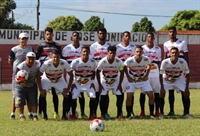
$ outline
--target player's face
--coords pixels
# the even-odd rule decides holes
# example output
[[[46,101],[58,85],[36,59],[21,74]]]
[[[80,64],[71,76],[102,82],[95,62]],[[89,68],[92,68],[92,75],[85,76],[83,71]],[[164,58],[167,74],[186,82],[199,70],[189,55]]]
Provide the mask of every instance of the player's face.
[[[98,38],[103,41],[106,40],[106,34],[108,33],[101,31],[99,31],[98,34]]]
[[[90,51],[88,49],[84,48],[83,48],[81,52],[81,53],[84,58],[88,58],[90,53]]]
[[[135,55],[139,57],[141,57],[143,53],[143,50],[139,48],[136,48],[135,51]]]
[[[72,41],[75,42],[79,42],[79,35],[76,33],[75,32],[72,36]]]
[[[170,56],[173,58],[178,58],[179,53],[176,49],[172,49],[170,52]]]
[[[169,34],[170,39],[176,39],[176,34],[178,33],[174,30],[173,29],[169,30],[168,36]]]
[[[19,39],[20,45],[25,46],[26,46],[28,42],[28,38],[26,37],[21,38]]]
[[[27,66],[28,66],[32,67],[35,61],[35,58],[33,57],[26,57],[26,62]]]
[[[125,33],[123,36],[123,41],[126,42],[130,42],[130,40],[131,38],[129,33]]]
[[[148,34],[146,38],[146,40],[148,43],[152,43],[154,40],[154,36],[150,34]]]
[[[46,41],[52,41],[53,37],[53,33],[46,31],[45,33],[45,37]]]
[[[108,51],[108,52],[107,56],[108,60],[113,60],[114,59],[116,55],[116,51]]]
[[[59,63],[60,59],[60,55],[58,54],[52,54],[53,65],[54,64],[58,65],[57,64]]]

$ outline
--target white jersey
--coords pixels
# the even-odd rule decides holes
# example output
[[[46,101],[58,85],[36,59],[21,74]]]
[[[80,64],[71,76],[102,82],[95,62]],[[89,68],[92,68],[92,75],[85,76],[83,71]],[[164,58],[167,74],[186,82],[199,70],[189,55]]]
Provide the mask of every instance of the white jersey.
[[[40,68],[40,72],[43,72],[41,73],[45,72],[46,76],[50,81],[54,83],[56,82],[63,76],[64,72],[65,71],[70,72],[71,70],[70,66],[67,61],[66,61],[62,59],[61,58],[59,64],[56,68],[53,64],[52,59],[48,59],[50,60],[45,61]]]
[[[69,64],[75,59],[80,57],[81,56],[81,52],[82,46],[81,44],[78,48],[75,48],[72,44],[68,44],[70,45],[65,46],[62,51],[62,54],[65,59],[66,59]]]
[[[90,46],[90,57],[94,59],[98,62],[99,61],[106,56],[108,51],[107,50],[108,47],[112,45],[111,44],[107,42],[106,41],[104,45],[102,45],[97,42],[96,42],[94,43]]]
[[[177,79],[182,77],[183,78],[185,78],[180,75],[182,75],[182,73],[188,74],[190,72],[188,66],[187,62],[182,58],[178,58],[178,60],[176,64],[172,64],[170,60],[170,58],[166,58],[168,59],[163,60],[161,64],[160,70],[160,74],[163,74],[164,79],[171,82],[175,82]]]
[[[116,57],[120,58],[123,62],[129,58],[130,57],[134,55],[134,51],[136,46],[134,45],[129,44],[129,45],[125,47],[126,46],[124,46],[120,43],[116,45],[117,50],[116,53]]]
[[[130,77],[134,79],[134,80],[139,82],[141,78],[142,78],[146,75],[147,69],[146,71],[146,66],[151,63],[151,61],[148,57],[144,56],[142,56],[142,58],[139,64],[137,61],[136,63],[135,56],[132,57],[128,58],[124,63],[124,65],[128,67],[128,73]]]
[[[74,60],[73,60],[71,64],[71,68],[75,71],[74,72],[75,77],[74,75],[75,82],[77,82],[82,85],[83,84],[87,84],[91,79],[91,75],[92,77],[94,70],[95,72],[96,65],[96,61],[93,59],[88,58],[90,59],[85,63],[80,59],[82,58],[78,58]]]
[[[163,49],[164,47],[164,52],[167,53],[167,57],[171,56],[170,55],[169,53],[171,48],[173,47],[177,47],[179,50],[179,57],[184,58],[184,53],[188,52],[188,50],[187,43],[183,40],[178,39],[176,42],[172,43],[170,40],[165,42],[164,45]]]
[[[162,61],[161,60],[161,50],[159,46],[155,45],[151,48],[147,47],[147,45],[143,45],[142,48],[143,46],[143,53],[144,51],[143,55],[149,57],[151,61],[151,69],[149,75],[149,77],[159,77],[159,69],[158,62]]]
[[[118,58],[116,57],[113,63],[111,64],[108,62],[107,57],[105,57],[99,61],[97,68],[98,70],[102,71],[102,75],[101,77],[104,82],[109,85],[110,85],[114,84],[118,77],[119,69],[123,66],[123,62]]]

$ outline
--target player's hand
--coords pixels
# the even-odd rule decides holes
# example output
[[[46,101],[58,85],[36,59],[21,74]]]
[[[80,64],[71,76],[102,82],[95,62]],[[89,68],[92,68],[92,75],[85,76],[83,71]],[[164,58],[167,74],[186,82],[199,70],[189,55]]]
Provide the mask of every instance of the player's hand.
[[[65,88],[62,93],[65,98],[69,92],[69,88]]]
[[[42,90],[44,89],[40,90],[40,93],[42,97],[46,97],[47,92],[45,91],[47,90]]]
[[[15,78],[15,80],[17,83],[21,83],[26,82],[24,81],[26,80],[22,81],[17,78]]]
[[[185,98],[189,98],[190,94],[190,92],[188,88],[186,88],[184,94]]]
[[[99,89],[100,95],[101,93],[104,89],[102,85],[100,83],[99,88]]]
[[[71,88],[71,92],[75,89],[77,89],[77,86],[74,84],[72,84]]]
[[[96,90],[95,87],[94,83],[91,83],[90,90],[92,87],[95,91]]]
[[[148,76],[145,75],[142,79],[143,81],[147,81],[148,80]]]
[[[162,88],[160,91],[160,97],[163,98],[165,97],[165,90]]]
[[[123,93],[123,89],[122,89],[121,85],[118,85],[117,90],[118,92],[118,90],[122,93]]]

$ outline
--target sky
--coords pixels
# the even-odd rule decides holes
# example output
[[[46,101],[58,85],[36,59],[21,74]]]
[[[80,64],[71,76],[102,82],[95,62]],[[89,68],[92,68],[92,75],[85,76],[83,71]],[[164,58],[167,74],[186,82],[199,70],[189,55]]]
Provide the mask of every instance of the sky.
[[[99,16],[102,22],[104,19],[105,28],[110,32],[116,32],[131,31],[132,25],[136,22],[140,22],[141,18],[146,16],[152,23],[155,29],[158,30],[164,26],[164,25],[169,23],[171,19],[178,11],[183,10],[200,10],[200,0],[40,0],[40,14],[39,18],[40,22],[39,30],[44,30],[48,23],[48,22],[53,20],[59,16],[66,16],[73,15],[77,17],[83,24],[92,16]],[[17,7],[14,11],[14,17],[17,22],[30,25],[36,29],[37,24],[36,13],[36,8],[38,0],[13,0],[17,3]],[[121,13],[119,14],[107,14],[109,13]],[[130,14],[128,15],[119,15],[121,14]],[[107,12],[105,13],[98,13],[100,12]],[[80,9],[82,11],[76,11]],[[160,17],[154,17],[158,15]],[[89,11],[91,12],[84,12]]]

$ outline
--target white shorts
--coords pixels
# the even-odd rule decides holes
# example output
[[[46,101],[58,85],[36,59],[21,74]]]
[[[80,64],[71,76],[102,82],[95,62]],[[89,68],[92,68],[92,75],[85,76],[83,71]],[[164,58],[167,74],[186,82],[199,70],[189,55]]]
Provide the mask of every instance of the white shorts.
[[[182,75],[181,77],[176,80],[176,81],[172,83],[173,82],[166,81],[163,77],[163,82],[165,91],[173,89],[176,89],[177,92],[181,92],[179,91],[185,92],[185,86],[186,88],[185,79]]]
[[[148,80],[152,88],[154,93],[160,93],[160,89],[161,89],[159,77],[149,77]]]
[[[150,81],[143,81],[141,82],[134,82],[130,83],[130,81],[127,86],[126,91],[128,93],[134,93],[136,89],[136,88],[140,89],[142,93],[148,92],[152,91],[152,88],[149,82]]]
[[[95,88],[90,88],[91,84],[91,82],[89,82],[85,85],[80,85],[80,84],[75,82],[75,84],[77,88],[78,89],[75,88],[73,89],[72,94],[72,99],[75,99],[79,97],[81,92],[86,92],[88,96],[88,97],[92,98],[96,98],[96,93],[94,89]]]
[[[68,86],[63,77],[63,76],[55,83],[51,82],[48,78],[43,76],[41,80],[41,84],[42,88],[43,89],[47,91],[49,94],[49,90],[53,87],[55,88],[56,92],[56,94],[62,94],[64,88],[68,88],[66,87]]]
[[[106,84],[102,79],[101,83],[104,89],[104,91],[103,89],[100,95],[107,95],[108,93],[108,91],[112,91],[114,93],[112,94],[118,95],[122,95],[122,94],[119,89],[118,91],[117,89],[119,81],[118,80],[114,81],[116,82],[111,85]]]

